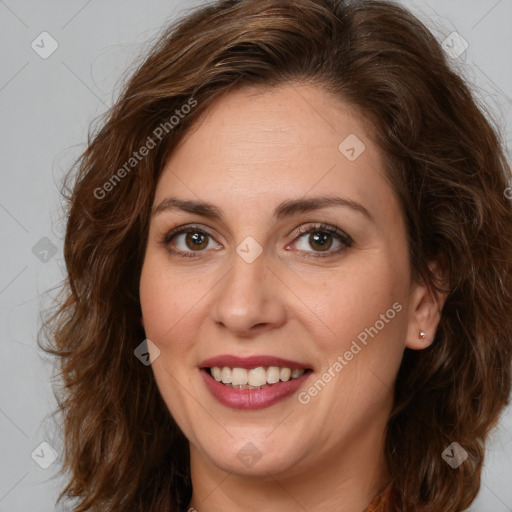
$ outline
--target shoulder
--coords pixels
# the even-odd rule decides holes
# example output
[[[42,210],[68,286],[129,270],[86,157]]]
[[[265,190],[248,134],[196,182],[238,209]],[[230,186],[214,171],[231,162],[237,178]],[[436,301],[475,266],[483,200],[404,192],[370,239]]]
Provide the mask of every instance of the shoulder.
[[[365,510],[364,512],[391,512],[395,510],[396,500],[396,491],[391,483],[377,495],[375,496],[370,504]]]

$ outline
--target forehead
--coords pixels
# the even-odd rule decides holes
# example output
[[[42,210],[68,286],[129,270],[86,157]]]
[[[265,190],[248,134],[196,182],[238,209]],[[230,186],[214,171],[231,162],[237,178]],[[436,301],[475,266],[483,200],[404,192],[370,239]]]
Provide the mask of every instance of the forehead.
[[[312,195],[338,193],[357,201],[386,202],[393,193],[385,178],[382,156],[366,132],[364,120],[356,111],[319,87],[301,84],[290,84],[268,89],[243,88],[226,94],[211,106],[175,149],[166,163],[159,181],[154,202],[159,203],[169,194],[189,199],[200,199],[227,205],[239,210],[244,208],[261,209],[286,199]]]

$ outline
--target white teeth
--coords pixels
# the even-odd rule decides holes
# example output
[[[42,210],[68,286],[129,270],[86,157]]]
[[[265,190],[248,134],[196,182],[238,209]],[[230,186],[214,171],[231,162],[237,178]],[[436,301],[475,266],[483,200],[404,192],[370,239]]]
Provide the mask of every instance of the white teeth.
[[[280,378],[280,371],[279,367],[278,367],[272,366],[274,367],[269,367],[267,370],[267,375],[266,379],[269,384],[273,384],[279,382]]]
[[[264,388],[281,381],[286,382],[300,377],[305,373],[304,369],[292,369],[284,367],[280,368],[275,366],[267,367],[258,367],[248,370],[244,368],[214,367],[210,369],[211,374],[214,379],[230,387],[236,387],[242,389],[255,389]]]
[[[221,381],[221,369],[218,367],[213,367],[211,370],[212,375],[217,381]]]
[[[295,379],[303,375],[305,371],[304,369],[295,369],[291,371],[291,378],[294,379]]]
[[[261,386],[266,384],[266,372],[265,368],[261,367],[254,368],[256,369],[251,369],[248,373],[248,384],[252,386]]]
[[[224,383],[231,383],[232,381],[232,373],[231,368],[227,367],[223,367],[222,369],[221,376],[221,381]]]
[[[285,382],[289,380],[291,375],[291,369],[289,368],[281,368],[280,371],[280,380],[285,381]]]
[[[246,369],[242,368],[233,368],[232,371],[232,382],[233,386],[241,385],[245,385],[248,384],[248,373]]]

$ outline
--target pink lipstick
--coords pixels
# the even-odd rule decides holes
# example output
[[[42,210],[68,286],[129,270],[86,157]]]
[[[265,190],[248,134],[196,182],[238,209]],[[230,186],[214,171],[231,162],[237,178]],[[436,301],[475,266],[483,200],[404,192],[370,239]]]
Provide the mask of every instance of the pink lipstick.
[[[259,356],[241,357],[230,355],[223,355],[207,359],[199,364],[202,377],[208,389],[216,400],[227,407],[238,409],[259,409],[269,407],[285,399],[295,393],[311,375],[312,371],[307,365],[299,362],[272,356]]]

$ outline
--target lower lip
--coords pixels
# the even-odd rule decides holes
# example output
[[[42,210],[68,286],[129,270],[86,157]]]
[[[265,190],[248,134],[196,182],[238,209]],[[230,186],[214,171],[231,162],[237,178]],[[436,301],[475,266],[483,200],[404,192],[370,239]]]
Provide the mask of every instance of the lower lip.
[[[215,380],[210,374],[208,370],[203,368],[200,371],[206,385],[214,397],[223,405],[236,409],[248,409],[252,410],[265,408],[271,406],[295,393],[300,386],[302,385],[312,372],[308,371],[298,378],[285,382],[280,382],[263,389],[238,389],[229,387]]]

